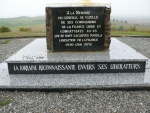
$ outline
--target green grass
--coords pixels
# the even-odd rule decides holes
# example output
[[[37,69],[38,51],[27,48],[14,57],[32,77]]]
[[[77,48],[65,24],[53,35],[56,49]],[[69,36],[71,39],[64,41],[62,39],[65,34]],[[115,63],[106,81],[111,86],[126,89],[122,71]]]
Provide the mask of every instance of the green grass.
[[[0,108],[4,106],[9,104],[10,103],[14,101],[14,99],[6,99],[2,101],[0,101]]]
[[[12,18],[4,19],[0,19],[0,27],[2,26],[6,26],[10,28],[11,30],[11,32],[4,33],[0,33],[0,38],[13,37],[17,37],[21,38],[24,37],[39,36],[46,36],[46,33],[45,20],[44,16],[39,16],[41,17],[22,17]],[[20,32],[19,29],[22,28],[31,28],[31,32]]]
[[[12,31],[13,32],[4,33],[0,33],[0,38],[13,37],[17,37],[21,38],[26,37],[46,36],[45,18],[44,16],[34,17],[24,17],[25,16],[21,17],[4,19],[0,19],[0,27],[2,26],[6,26],[10,28]],[[113,36],[150,36],[150,24],[144,25],[137,24],[137,25],[129,23],[124,23],[117,21],[119,22],[111,22],[112,31],[111,34]],[[19,32],[19,28],[31,28],[31,32]],[[136,30],[138,31],[130,31],[130,27],[136,27]],[[124,31],[118,31],[118,29],[121,25],[124,29]]]
[[[8,39],[6,41],[5,39],[2,43],[1,41],[0,44],[9,44],[10,40]]]
[[[113,36],[150,36],[150,33],[144,32],[134,31],[136,32],[130,31],[112,31],[111,34]]]
[[[137,25],[133,24],[129,23],[131,24],[127,23],[115,22],[111,22],[111,27],[114,28],[120,28],[118,27],[123,26],[124,29],[129,29],[131,27],[136,27],[138,29],[136,30],[143,31],[141,30],[146,31],[150,31],[150,25]]]
[[[46,33],[42,32],[21,32],[17,31],[19,32],[12,32],[4,33],[0,33],[0,38],[13,37],[17,37],[21,38],[26,37],[39,36],[46,36]]]
[[[44,26],[45,24],[45,17],[44,16],[34,17],[27,17],[21,16],[23,17],[10,18],[0,19],[0,27],[3,26],[7,26],[8,27],[13,31],[18,31],[19,26],[20,27],[29,26],[35,26],[39,25],[37,26],[42,25]]]
[[[0,38],[15,37],[21,38],[26,37],[33,37],[36,36],[34,37],[38,36],[45,37],[46,35],[46,33],[44,32],[21,32],[17,31],[19,32],[12,32],[4,33],[0,33]],[[130,31],[112,31],[111,34],[111,36],[150,36],[150,32],[146,32],[134,31],[136,32]],[[9,41],[7,42],[3,42],[7,44],[8,43],[9,43]]]
[[[150,25],[144,25],[140,24],[142,25],[138,24],[125,23],[117,22],[111,22],[111,26],[112,30],[111,35],[114,36],[150,36]],[[124,30],[123,31],[119,31],[118,29],[121,25],[122,26]],[[136,30],[134,31],[130,28],[134,28],[135,26]]]

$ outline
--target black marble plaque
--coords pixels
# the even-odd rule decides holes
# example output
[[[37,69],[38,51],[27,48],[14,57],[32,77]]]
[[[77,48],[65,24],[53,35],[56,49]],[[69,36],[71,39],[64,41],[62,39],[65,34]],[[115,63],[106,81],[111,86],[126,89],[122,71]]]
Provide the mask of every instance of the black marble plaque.
[[[54,51],[61,51],[84,50],[103,50],[104,48],[104,35],[105,29],[104,31],[105,17],[105,7],[53,7],[52,9],[52,13],[53,33],[53,47]]]
[[[145,72],[145,66],[146,62],[144,61],[137,61],[133,62],[76,62],[58,63],[8,63],[8,67],[10,75],[11,74],[80,74],[85,73],[83,74],[90,73],[134,73]]]

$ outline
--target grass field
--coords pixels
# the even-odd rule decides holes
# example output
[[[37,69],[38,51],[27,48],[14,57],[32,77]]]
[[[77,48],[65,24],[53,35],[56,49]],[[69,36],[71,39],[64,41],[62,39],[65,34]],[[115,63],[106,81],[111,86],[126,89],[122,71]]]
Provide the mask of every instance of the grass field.
[[[42,32],[21,32],[17,31],[19,32],[12,32],[4,33],[0,33],[0,38],[15,37],[13,38],[17,37],[19,38],[28,37],[32,37],[36,36],[34,37],[39,36],[46,36],[46,33]]]
[[[0,33],[0,38],[11,37],[18,37],[22,38],[23,37],[40,36],[46,36],[45,18],[44,16],[34,17],[24,17],[25,16],[21,17],[4,19],[0,19],[0,27],[5,26],[9,27],[11,30],[11,32],[4,33]],[[111,24],[112,32],[111,30],[111,35],[114,36],[150,36],[150,24],[144,24],[146,25],[140,24],[125,23],[122,21],[112,21]],[[20,32],[19,29],[22,28],[30,28],[31,30],[32,31],[24,32]],[[133,30],[131,28],[137,28]],[[121,27],[122,29],[119,28]]]
[[[18,31],[18,28],[23,27],[31,27],[36,28],[37,25],[37,29],[39,27],[43,27],[45,24],[45,20],[44,16],[41,16],[37,17],[20,17],[12,18],[4,19],[0,19],[0,26],[7,26],[8,27],[13,31],[11,32]]]
[[[111,32],[112,36],[150,36],[150,33],[144,32],[134,31],[136,32],[130,31],[113,31]]]

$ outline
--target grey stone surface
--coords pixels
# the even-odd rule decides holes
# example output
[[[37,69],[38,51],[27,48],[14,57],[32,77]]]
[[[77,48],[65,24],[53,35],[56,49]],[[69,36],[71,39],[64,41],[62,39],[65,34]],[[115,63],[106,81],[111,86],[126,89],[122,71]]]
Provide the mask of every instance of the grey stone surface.
[[[150,85],[150,70],[147,65],[147,68],[145,73],[128,73],[104,74],[59,74],[37,75],[9,75],[8,73],[7,64],[5,63],[1,63],[0,66],[0,72],[2,72],[2,76],[0,76],[0,88],[19,88],[37,88],[46,89],[67,88],[77,88],[81,89],[96,88],[124,88],[143,87],[149,87]],[[44,39],[37,39],[19,51],[14,55],[6,60],[8,62],[44,62],[49,61],[53,62],[74,61],[89,61],[87,60],[93,61],[98,60],[96,61],[102,60],[106,61],[113,60],[143,60],[148,59],[148,58],[135,51],[135,50],[117,40],[118,39],[112,39],[112,43],[110,47],[110,51],[108,52],[85,52],[75,53],[69,52],[65,53],[59,52],[53,53],[49,52],[47,56],[46,44],[46,40]],[[105,56],[109,56],[106,59]],[[149,65],[149,62],[146,64]],[[123,53],[121,52],[119,51],[123,51]],[[94,53],[94,57],[92,57],[93,55]],[[31,51],[28,50],[30,49]]]
[[[46,41],[44,37],[44,39],[40,38],[42,39],[37,39],[29,44],[27,45],[23,48],[7,59],[5,60],[8,61],[45,61],[47,60],[47,56]]]
[[[3,76],[1,76],[0,81],[0,88],[30,88],[36,88],[47,89],[66,88],[76,88],[80,89],[97,88],[125,88],[129,87],[130,88],[137,87],[141,87],[150,86],[150,69],[147,69],[145,73],[132,73],[126,74],[128,73],[120,74],[122,73],[114,74],[63,74],[39,75],[10,75],[8,74],[7,65],[5,64],[3,64],[0,66],[4,68],[0,70],[2,72]]]
[[[150,111],[150,91],[148,90],[135,90],[131,91],[132,89],[128,91],[124,90],[106,90],[92,89],[90,90],[85,90],[69,91],[53,92],[49,91],[45,92],[31,91],[32,92],[24,91],[0,91],[0,102],[4,101],[5,100],[12,100],[11,102],[4,106],[0,106],[0,113],[54,113],[86,113],[139,113],[149,113]],[[150,39],[141,37],[142,38],[116,38],[118,39],[123,42],[124,42],[132,47],[149,58],[150,58],[150,52],[149,47],[150,49]],[[15,52],[16,51],[21,48],[24,43],[20,43],[14,39],[12,41],[13,43],[6,44],[0,47],[2,54],[0,52],[0,60],[3,61],[2,58],[5,59],[12,55],[11,51]],[[24,42],[30,42],[30,39],[28,39]],[[1,77],[1,72],[0,75]]]
[[[114,38],[112,38],[112,39],[109,51],[107,52],[102,51],[100,52],[51,52],[47,51],[46,46],[46,40],[44,39],[37,39],[30,44],[23,48],[5,61],[8,62],[45,62],[74,62],[79,61],[83,62],[100,61],[119,61],[126,60],[124,61],[139,60],[147,60],[149,59],[138,52],[131,48],[127,45],[121,42]]]

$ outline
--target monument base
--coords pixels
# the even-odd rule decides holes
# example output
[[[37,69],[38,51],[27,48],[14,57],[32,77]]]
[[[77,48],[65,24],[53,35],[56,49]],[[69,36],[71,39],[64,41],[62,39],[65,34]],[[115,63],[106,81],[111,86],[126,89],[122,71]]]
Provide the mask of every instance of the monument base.
[[[53,53],[49,52],[47,54],[46,43],[46,39],[37,39],[19,51],[14,55],[6,60],[6,62],[0,64],[0,72],[3,72],[0,76],[0,89],[83,89],[96,88],[100,89],[109,88],[129,88],[150,87],[150,63],[148,58],[137,52],[125,44],[121,42],[114,38],[112,38],[112,42],[110,46],[110,50],[107,52],[57,52]],[[71,63],[72,67],[68,68],[65,64],[69,65]],[[8,70],[8,67],[13,70]],[[39,69],[39,65],[43,65],[40,67]],[[51,68],[48,66],[51,65]],[[77,63],[77,65],[73,66]],[[113,66],[109,66],[109,64]],[[96,69],[96,71],[92,71]],[[8,62],[8,66],[7,65]]]

